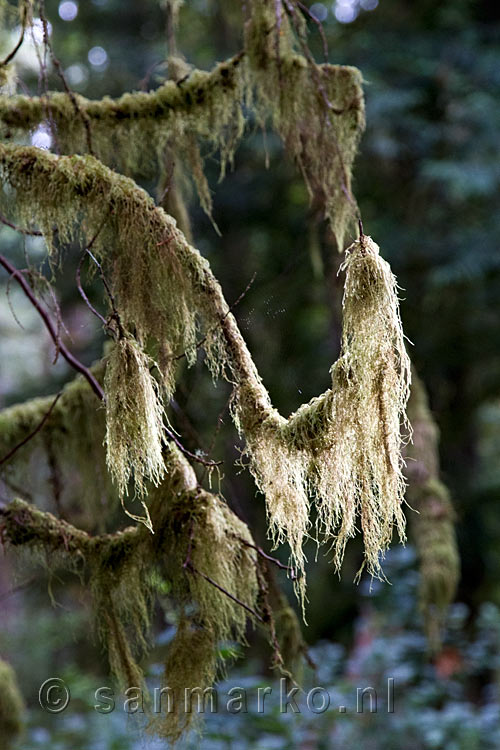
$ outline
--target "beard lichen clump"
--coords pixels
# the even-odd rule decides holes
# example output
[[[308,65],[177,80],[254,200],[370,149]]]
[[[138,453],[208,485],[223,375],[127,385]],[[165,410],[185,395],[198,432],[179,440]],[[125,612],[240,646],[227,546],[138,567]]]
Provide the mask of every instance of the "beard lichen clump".
[[[23,726],[22,717],[25,710],[24,702],[19,689],[14,671],[11,666],[0,658],[0,736],[2,739],[2,749],[8,750],[15,745],[18,738],[22,731]]]
[[[439,431],[429,406],[428,398],[424,384],[414,372],[408,410],[414,430],[413,444],[407,446],[409,484],[407,493],[408,501],[416,512],[412,517],[411,529],[419,558],[420,574],[420,600],[430,647],[434,651],[439,650],[444,619],[448,606],[453,601],[460,576],[460,561],[455,530],[456,517],[448,488],[440,478]]]
[[[217,642],[213,631],[208,627],[201,627],[191,620],[183,616],[180,620],[176,634],[169,647],[165,665],[164,677],[166,685],[163,690],[166,695],[162,695],[161,716],[152,723],[151,730],[166,740],[173,747],[184,734],[195,727],[200,728],[200,713],[198,709],[198,701],[212,700],[205,692],[210,689],[215,679],[217,670]]]
[[[112,475],[116,480],[120,497],[124,497],[128,492],[129,481],[133,479],[136,491],[141,498],[147,493],[145,484],[148,480],[157,486],[166,472],[162,453],[163,425],[163,407],[159,394],[159,388],[150,371],[151,361],[134,340],[127,338],[120,338],[116,343],[109,356],[104,382],[106,398],[106,432],[107,464]]]
[[[380,575],[380,558],[390,543],[395,522],[401,541],[405,540],[405,520],[402,508],[406,485],[403,474],[402,443],[410,439],[411,429],[406,416],[406,406],[410,393],[410,360],[406,351],[399,309],[397,282],[388,263],[379,256],[379,248],[371,238],[363,235],[350,248],[342,267],[346,272],[343,306],[342,350],[339,359],[332,368],[332,384],[331,421],[324,453],[322,458],[324,469],[319,472],[318,491],[323,500],[319,507],[319,519],[325,534],[334,538],[334,561],[336,568],[340,568],[347,539],[355,534],[356,520],[359,516],[364,541],[365,561],[371,575]]]
[[[305,38],[305,29],[301,12],[295,3],[268,3],[261,0],[250,0],[250,16],[245,28],[245,45],[249,60],[248,73],[249,82],[247,94],[262,126],[268,120],[281,138],[286,150],[299,166],[311,199],[317,201],[330,223],[339,251],[343,251],[345,233],[359,214],[351,189],[351,171],[360,138],[365,126],[364,102],[361,73],[357,68],[326,63],[319,65],[312,59]],[[298,44],[303,55],[294,51]]]
[[[387,262],[380,257],[378,246],[368,237],[362,236],[350,248],[342,268],[347,270],[343,302],[343,328],[341,356],[332,368],[332,392],[330,420],[317,479],[318,493],[323,500],[319,505],[319,522],[326,536],[334,539],[334,561],[336,568],[340,568],[347,539],[355,534],[356,520],[359,516],[364,542],[365,562],[371,575],[380,575],[380,558],[390,543],[395,523],[401,540],[405,540],[405,520],[402,508],[406,486],[402,471],[404,463],[401,453],[401,444],[410,439],[411,429],[406,414],[411,379],[410,362],[406,349],[400,316],[396,280]]]
[[[363,532],[366,565],[370,574],[381,576],[380,559],[390,542],[395,523],[401,539],[405,539],[405,520],[402,507],[406,485],[402,470],[401,444],[410,437],[411,430],[405,415],[410,383],[410,362],[405,347],[399,310],[396,280],[387,262],[380,257],[378,247],[369,237],[363,236],[348,249],[342,269],[347,271],[343,303],[343,331],[341,356],[332,368],[332,389],[303,406],[286,420],[270,407],[263,407],[260,418],[246,419],[245,389],[241,389],[235,411],[246,437],[251,470],[259,488],[265,495],[271,536],[276,544],[287,540],[291,550],[291,562],[300,575],[295,587],[303,597],[305,583],[302,575],[305,561],[303,543],[308,536],[310,498],[314,499],[318,511],[316,539],[332,543],[335,568],[340,569],[347,540],[355,534],[358,518]]]

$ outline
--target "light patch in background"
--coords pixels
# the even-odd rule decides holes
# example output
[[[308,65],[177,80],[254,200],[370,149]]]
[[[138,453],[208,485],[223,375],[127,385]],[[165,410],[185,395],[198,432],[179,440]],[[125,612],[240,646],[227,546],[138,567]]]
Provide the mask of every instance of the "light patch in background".
[[[47,150],[49,149],[52,143],[52,136],[49,129],[46,125],[40,125],[33,133],[31,136],[31,144],[36,147]]]
[[[371,11],[377,8],[380,0],[336,0],[332,6],[332,11],[336,19],[341,23],[345,24],[352,23],[357,18],[361,11]]]
[[[78,3],[71,0],[65,0],[59,3],[58,12],[61,19],[68,22],[73,20],[77,17],[78,13]]]
[[[65,75],[70,85],[74,87],[83,86],[88,82],[89,74],[87,67],[81,64],[76,64],[69,66],[65,71]]]
[[[38,18],[34,18],[32,24],[29,28],[27,38],[28,36],[28,41],[32,44],[42,44],[44,37],[44,30],[42,21]],[[47,31],[49,36],[53,35],[52,34],[52,25],[47,21]]]
[[[23,71],[23,69],[35,72],[39,70],[39,63],[37,55],[37,48],[39,55],[43,54],[43,49],[39,49],[43,43],[44,34],[42,21],[38,18],[34,18],[32,25],[27,28],[23,38],[23,42],[15,57],[14,63],[16,70]],[[17,42],[21,34],[21,27],[17,26],[9,36],[9,48],[13,48]],[[52,25],[48,22],[46,28],[50,37],[52,34]],[[47,61],[47,68],[51,71],[52,65],[50,58]]]
[[[88,55],[88,60],[91,65],[95,68],[100,70],[104,70],[108,64],[108,56],[104,48],[100,46],[95,46],[89,50]]]
[[[322,3],[314,3],[309,10],[311,14],[318,21],[323,23],[326,19],[328,14],[328,10],[326,6]]]
[[[2,366],[0,376],[0,403],[4,405],[6,398],[21,391],[36,389],[39,382],[44,380],[52,369],[52,362],[54,355],[54,346],[37,312],[14,282],[10,283],[9,298],[7,298],[4,284],[0,288],[0,327],[2,331]],[[54,376],[59,377],[69,369],[67,365],[60,356],[54,370]],[[15,313],[18,323],[14,317],[9,304],[9,300]],[[23,326],[23,331],[19,327],[19,322]]]

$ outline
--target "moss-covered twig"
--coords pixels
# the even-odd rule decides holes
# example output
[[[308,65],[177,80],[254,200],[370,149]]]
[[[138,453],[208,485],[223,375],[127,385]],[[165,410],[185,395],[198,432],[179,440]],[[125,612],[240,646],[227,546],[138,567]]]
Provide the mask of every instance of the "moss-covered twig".
[[[35,436],[43,427],[49,418],[61,395],[60,391],[54,399],[40,421],[29,434],[25,436],[22,440],[11,448],[9,450],[0,460],[0,465],[4,464],[12,458],[14,454]]]
[[[89,558],[97,552],[106,548],[110,552],[119,553],[119,551],[137,543],[139,539],[139,526],[131,527],[113,534],[98,535],[94,536],[45,511],[41,511],[34,506],[20,499],[15,499],[7,505],[0,505],[0,534],[3,541],[7,541],[11,546],[42,547],[50,552],[71,556],[76,554],[85,559]]]

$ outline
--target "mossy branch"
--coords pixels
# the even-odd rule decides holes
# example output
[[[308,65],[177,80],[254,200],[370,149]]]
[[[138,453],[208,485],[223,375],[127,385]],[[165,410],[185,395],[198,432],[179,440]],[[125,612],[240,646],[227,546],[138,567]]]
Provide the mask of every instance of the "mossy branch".
[[[15,207],[23,223],[36,216],[50,247],[55,224],[62,242],[83,233],[84,240],[95,235],[103,220],[103,204],[110,218],[96,240],[94,251],[111,281],[118,314],[125,330],[135,329],[135,338],[121,339],[111,354],[105,384],[107,395],[108,463],[123,491],[132,472],[139,491],[147,478],[158,481],[161,474],[161,394],[147,367],[148,358],[142,349],[146,341],[156,340],[159,349],[158,366],[166,399],[172,395],[175,379],[175,357],[172,352],[186,351],[188,364],[195,361],[200,326],[205,335],[204,346],[213,376],[225,375],[234,384],[232,414],[247,443],[251,469],[266,498],[271,531],[276,542],[288,541],[292,549],[292,564],[300,573],[304,566],[303,540],[309,534],[309,509],[311,493],[318,504],[319,531],[334,542],[336,568],[340,566],[346,541],[355,533],[357,516],[361,518],[368,572],[379,575],[381,554],[390,542],[394,521],[404,538],[404,519],[401,509],[404,481],[401,471],[401,423],[409,391],[409,367],[400,320],[396,280],[374,241],[363,235],[350,249],[342,269],[346,271],[342,355],[332,370],[332,388],[285,420],[274,408],[219,284],[205,259],[189,244],[172,219],[132,180],[118,175],[91,156],[58,157],[31,147],[0,145],[0,169],[5,183],[15,190]],[[135,377],[121,377],[132,361]],[[302,575],[295,583],[304,594],[305,579]],[[86,218],[78,232],[76,226],[82,215]],[[6,206],[13,196],[5,195]]]
[[[137,544],[140,537],[140,527],[134,526],[112,534],[92,535],[45,511],[40,510],[21,499],[15,499],[7,505],[0,505],[0,534],[3,540],[15,547],[19,546],[42,548],[49,552],[54,552],[71,557],[75,555],[85,560],[105,550],[120,556],[120,552]]]
[[[294,52],[291,44],[276,58],[273,45],[267,46],[264,40],[273,38],[272,27],[262,30],[262,38],[248,27],[244,50],[216,66],[209,72],[195,70],[177,81],[167,80],[156,91],[127,93],[118,99],[89,100],[70,91],[62,75],[66,92],[53,92],[41,97],[0,96],[0,136],[7,139],[24,134],[49,118],[62,153],[94,153],[106,163],[128,174],[148,175],[164,167],[165,152],[173,148],[187,165],[195,183],[203,208],[211,216],[212,198],[203,168],[202,144],[220,152],[222,177],[244,132],[247,111],[253,111],[260,125],[269,120],[282,139],[286,149],[302,171],[310,194],[319,197],[341,249],[346,228],[357,212],[350,186],[352,164],[364,123],[364,103],[359,70],[351,67],[327,64],[316,65],[313,60]]]
[[[74,93],[80,111],[88,117],[92,125],[120,126],[127,121],[137,121],[151,119],[164,124],[174,113],[181,116],[190,114],[203,120],[202,111],[209,104],[212,90],[216,88],[229,91],[238,85],[239,67],[244,56],[244,51],[221,63],[217,64],[211,72],[194,71],[185,79],[179,82],[165,81],[156,91],[127,93],[116,99],[108,97],[98,100],[91,100]],[[71,127],[75,116],[74,106],[66,92],[50,92],[48,96],[34,97],[24,96],[0,97],[0,120],[6,127],[26,132],[36,127],[46,119],[48,106],[51,111],[58,128],[64,130]]]

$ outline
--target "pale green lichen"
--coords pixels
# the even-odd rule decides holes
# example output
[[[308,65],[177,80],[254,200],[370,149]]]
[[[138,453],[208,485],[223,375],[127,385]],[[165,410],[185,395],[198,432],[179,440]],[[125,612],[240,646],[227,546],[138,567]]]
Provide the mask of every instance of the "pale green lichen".
[[[408,410],[414,429],[413,443],[407,446],[409,487],[407,492],[408,502],[416,512],[412,516],[411,529],[419,557],[420,577],[420,600],[430,647],[434,652],[440,648],[441,631],[447,610],[455,595],[460,575],[460,562],[455,530],[455,514],[448,489],[439,478],[439,435],[437,426],[430,410],[424,385],[414,372]]]
[[[106,399],[106,431],[107,465],[118,486],[119,493],[122,498],[128,493],[129,482],[133,480],[135,489],[142,498],[146,492],[145,482],[149,481],[156,485],[160,483],[165,471],[162,452],[163,428],[163,408],[159,393],[159,388],[150,371],[151,361],[134,340],[127,338],[120,338],[113,348],[108,358],[104,383]]]
[[[259,1],[251,3],[251,17],[246,27],[244,51],[218,65],[210,72],[192,70],[177,81],[167,80],[156,91],[127,93],[115,101],[106,97],[96,102],[75,94],[53,93],[44,97],[0,97],[0,137],[13,138],[49,119],[53,126],[58,149],[63,153],[85,153],[88,149],[88,133],[90,129],[94,153],[101,160],[127,174],[150,176],[159,168],[165,177],[165,153],[172,149],[182,161],[195,184],[204,210],[211,216],[212,196],[204,171],[204,155],[219,151],[222,178],[244,133],[246,112],[254,112],[261,127],[268,121],[279,134],[287,150],[300,167],[310,193],[323,206],[341,250],[346,229],[358,210],[351,192],[351,168],[364,123],[364,108],[360,73],[354,68],[325,64],[321,66],[294,50],[293,35],[288,31],[283,9],[278,2],[282,18],[278,30],[275,7]]]
[[[246,436],[251,470],[261,491],[265,494],[271,536],[276,544],[286,540],[290,544],[292,565],[302,572],[305,563],[303,544],[309,533],[309,506],[312,497],[317,507],[317,538],[332,544],[335,569],[340,569],[347,540],[355,534],[358,520],[363,534],[366,566],[371,575],[381,576],[381,557],[391,541],[394,524],[404,541],[405,521],[402,506],[406,484],[402,472],[401,441],[405,438],[400,425],[406,426],[406,440],[410,430],[405,414],[410,382],[410,363],[405,347],[399,311],[396,281],[387,262],[380,257],[378,246],[368,237],[364,236],[349,249],[343,269],[347,271],[343,304],[343,331],[341,356],[332,368],[332,389],[302,407],[287,420],[266,404],[256,413],[254,392],[243,387],[238,391],[233,406],[237,422]],[[295,585],[303,598],[303,576]]]
[[[142,526],[129,528],[113,534],[93,536],[21,500],[16,500],[0,510],[0,531],[5,542],[15,549],[29,550],[39,556],[44,566],[63,567],[82,575],[86,570],[91,589],[96,627],[106,647],[111,669],[122,688],[143,686],[143,678],[138,659],[148,649],[150,621],[155,597],[155,581],[159,576],[169,581],[177,600],[196,613],[197,627],[210,632],[215,643],[234,638],[244,643],[246,622],[257,611],[258,589],[255,552],[251,535],[246,525],[236,517],[221,498],[199,490],[193,469],[173,444],[166,447],[168,471],[164,483],[151,492],[151,514],[156,534],[152,535]],[[185,565],[186,560],[190,561],[192,568]]]
[[[154,340],[161,353],[157,356],[163,384],[169,383],[165,396],[169,397],[174,382],[172,353],[183,347],[189,364],[195,360],[198,327],[214,375],[230,378],[234,388],[232,412],[237,425],[246,439],[251,468],[259,488],[265,493],[271,534],[276,543],[286,539],[291,545],[292,565],[303,572],[304,562],[302,543],[308,532],[309,496],[317,501],[319,533],[333,543],[335,565],[339,569],[347,539],[354,535],[359,517],[365,544],[365,561],[371,574],[380,575],[380,558],[390,541],[394,522],[404,539],[404,518],[401,505],[405,485],[401,470],[401,425],[409,389],[409,361],[404,346],[395,279],[372,239],[363,236],[349,250],[344,268],[347,272],[344,298],[342,354],[332,369],[332,389],[300,409],[287,421],[274,410],[243,338],[206,261],[186,241],[173,221],[127,178],[118,176],[91,157],[55,157],[27,147],[0,146],[0,167],[8,183],[15,188],[20,217],[37,216],[50,243],[53,225],[61,223],[60,236],[65,240],[74,235],[76,218],[84,211],[83,232],[95,240],[93,248],[110,275],[121,322],[126,329],[135,328],[137,347]],[[111,214],[102,235],[95,237],[103,221],[103,200]],[[299,575],[295,585],[303,599],[305,579]],[[120,439],[126,457],[128,440],[125,429]]]
[[[118,496],[107,469],[103,444],[105,433],[105,408],[99,403],[89,385],[82,377],[78,377],[66,385],[45,423],[10,459],[1,466],[1,477],[7,487],[12,488],[42,507],[56,500],[62,510],[72,508],[77,522],[83,526],[96,526],[104,532],[107,520],[104,510],[109,512],[117,506]],[[44,397],[30,400],[0,411],[0,460],[36,430],[53,404],[55,397]],[[102,380],[104,367],[100,365],[92,369],[97,380]],[[59,494],[55,498],[56,488]]]
[[[306,56],[293,51],[297,45],[291,27],[295,27],[295,35],[300,41],[304,34],[300,11],[294,3],[268,3],[261,0],[250,0],[250,19],[246,26],[246,48],[249,59],[249,82],[247,94],[262,123],[269,119],[273,128],[279,133],[287,151],[298,164],[310,194],[322,208],[330,223],[340,252],[344,250],[344,235],[359,213],[351,189],[351,171],[359,140],[365,125],[361,74],[356,68],[329,64],[318,65],[313,61],[304,41]],[[291,16],[296,23],[290,23],[287,16]]]
[[[24,703],[19,689],[14,671],[11,666],[0,658],[0,734],[3,750],[9,750],[14,746],[22,731],[23,725],[23,716],[25,709]]]

